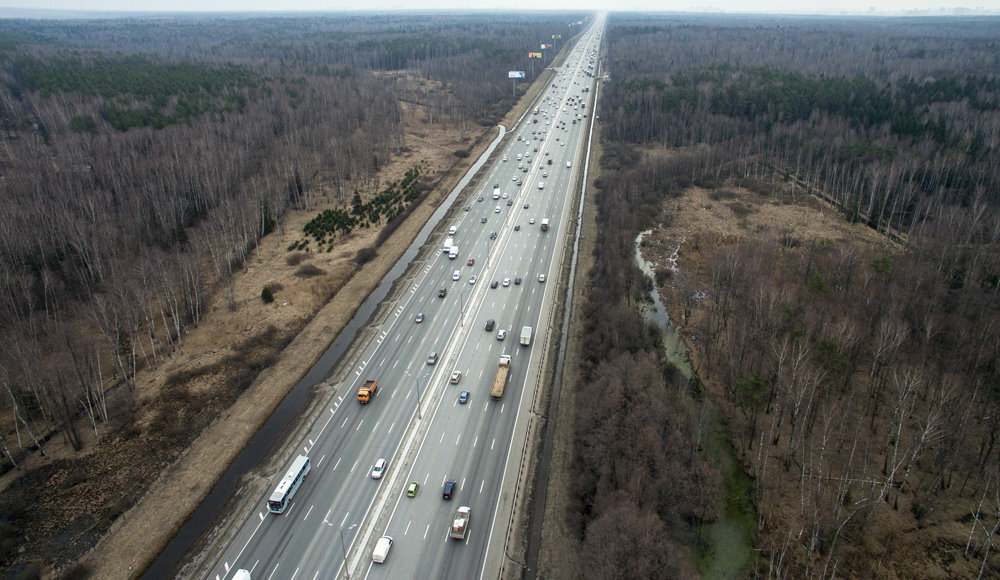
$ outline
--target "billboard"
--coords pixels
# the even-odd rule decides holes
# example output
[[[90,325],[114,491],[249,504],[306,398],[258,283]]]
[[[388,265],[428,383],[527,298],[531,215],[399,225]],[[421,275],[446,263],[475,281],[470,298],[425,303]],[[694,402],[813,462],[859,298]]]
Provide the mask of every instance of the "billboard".
[[[508,78],[512,79],[525,78],[525,72],[523,71],[509,71],[508,74]]]
[[[528,54],[528,58],[535,58],[539,59],[543,58],[543,53],[539,52],[529,52]]]

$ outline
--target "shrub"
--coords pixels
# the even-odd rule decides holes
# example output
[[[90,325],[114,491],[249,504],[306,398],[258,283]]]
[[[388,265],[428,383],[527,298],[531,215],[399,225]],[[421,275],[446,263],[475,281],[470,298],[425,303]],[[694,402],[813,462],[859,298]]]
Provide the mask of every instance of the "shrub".
[[[266,304],[274,302],[274,298],[272,290],[266,285],[262,289],[261,294],[261,298],[262,302]]]
[[[296,276],[304,278],[312,277],[324,274],[325,271],[311,264],[304,264],[297,269],[295,273]]]

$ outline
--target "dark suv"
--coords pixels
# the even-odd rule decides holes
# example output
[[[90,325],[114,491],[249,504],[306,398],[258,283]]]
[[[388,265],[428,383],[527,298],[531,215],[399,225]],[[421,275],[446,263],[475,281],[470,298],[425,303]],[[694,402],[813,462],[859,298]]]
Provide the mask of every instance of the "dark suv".
[[[493,319],[488,319],[486,322],[485,326],[485,330],[487,331],[491,331],[494,329],[495,325],[495,320]]]
[[[456,480],[450,479],[445,482],[442,495],[443,499],[447,500],[451,499],[455,489],[456,485]]]

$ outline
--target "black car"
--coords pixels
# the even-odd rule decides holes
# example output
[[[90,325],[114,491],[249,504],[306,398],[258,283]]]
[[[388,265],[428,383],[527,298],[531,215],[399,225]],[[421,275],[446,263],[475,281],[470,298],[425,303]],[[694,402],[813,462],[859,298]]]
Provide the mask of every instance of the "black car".
[[[438,292],[438,296],[439,298],[443,298],[446,297],[447,292],[446,288],[440,288]]]
[[[508,199],[507,204],[508,207],[513,205],[513,201]]]
[[[498,287],[499,283],[497,280],[493,280],[490,285],[491,289],[495,289]]]
[[[547,160],[547,164],[550,165],[552,165],[552,160],[551,158]]]
[[[523,205],[523,209],[527,209],[529,208],[529,204],[526,203]]]
[[[491,331],[494,329],[495,325],[495,320],[493,319],[488,319],[486,322],[485,327],[485,331]]]
[[[497,238],[497,234],[496,232],[492,232],[490,238],[491,240],[495,240]]]
[[[487,223],[487,219],[486,217],[482,217],[481,219],[481,223]]]
[[[443,499],[447,500],[451,499],[456,487],[457,483],[454,479],[450,479],[445,482],[442,495]]]
[[[516,277],[514,280],[514,284],[516,285],[520,285],[522,281],[522,280],[520,277]]]
[[[478,197],[477,201],[479,202],[483,202],[484,200],[485,199],[481,196],[479,197]]]
[[[514,227],[514,231],[519,231],[520,229],[520,225],[515,225]]]

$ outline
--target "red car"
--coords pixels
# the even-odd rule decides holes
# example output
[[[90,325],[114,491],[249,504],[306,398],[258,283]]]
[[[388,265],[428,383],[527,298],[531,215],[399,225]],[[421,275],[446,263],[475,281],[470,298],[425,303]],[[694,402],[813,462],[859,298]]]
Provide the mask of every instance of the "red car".
[[[473,266],[475,262],[474,258],[469,258],[467,261],[467,266]]]

